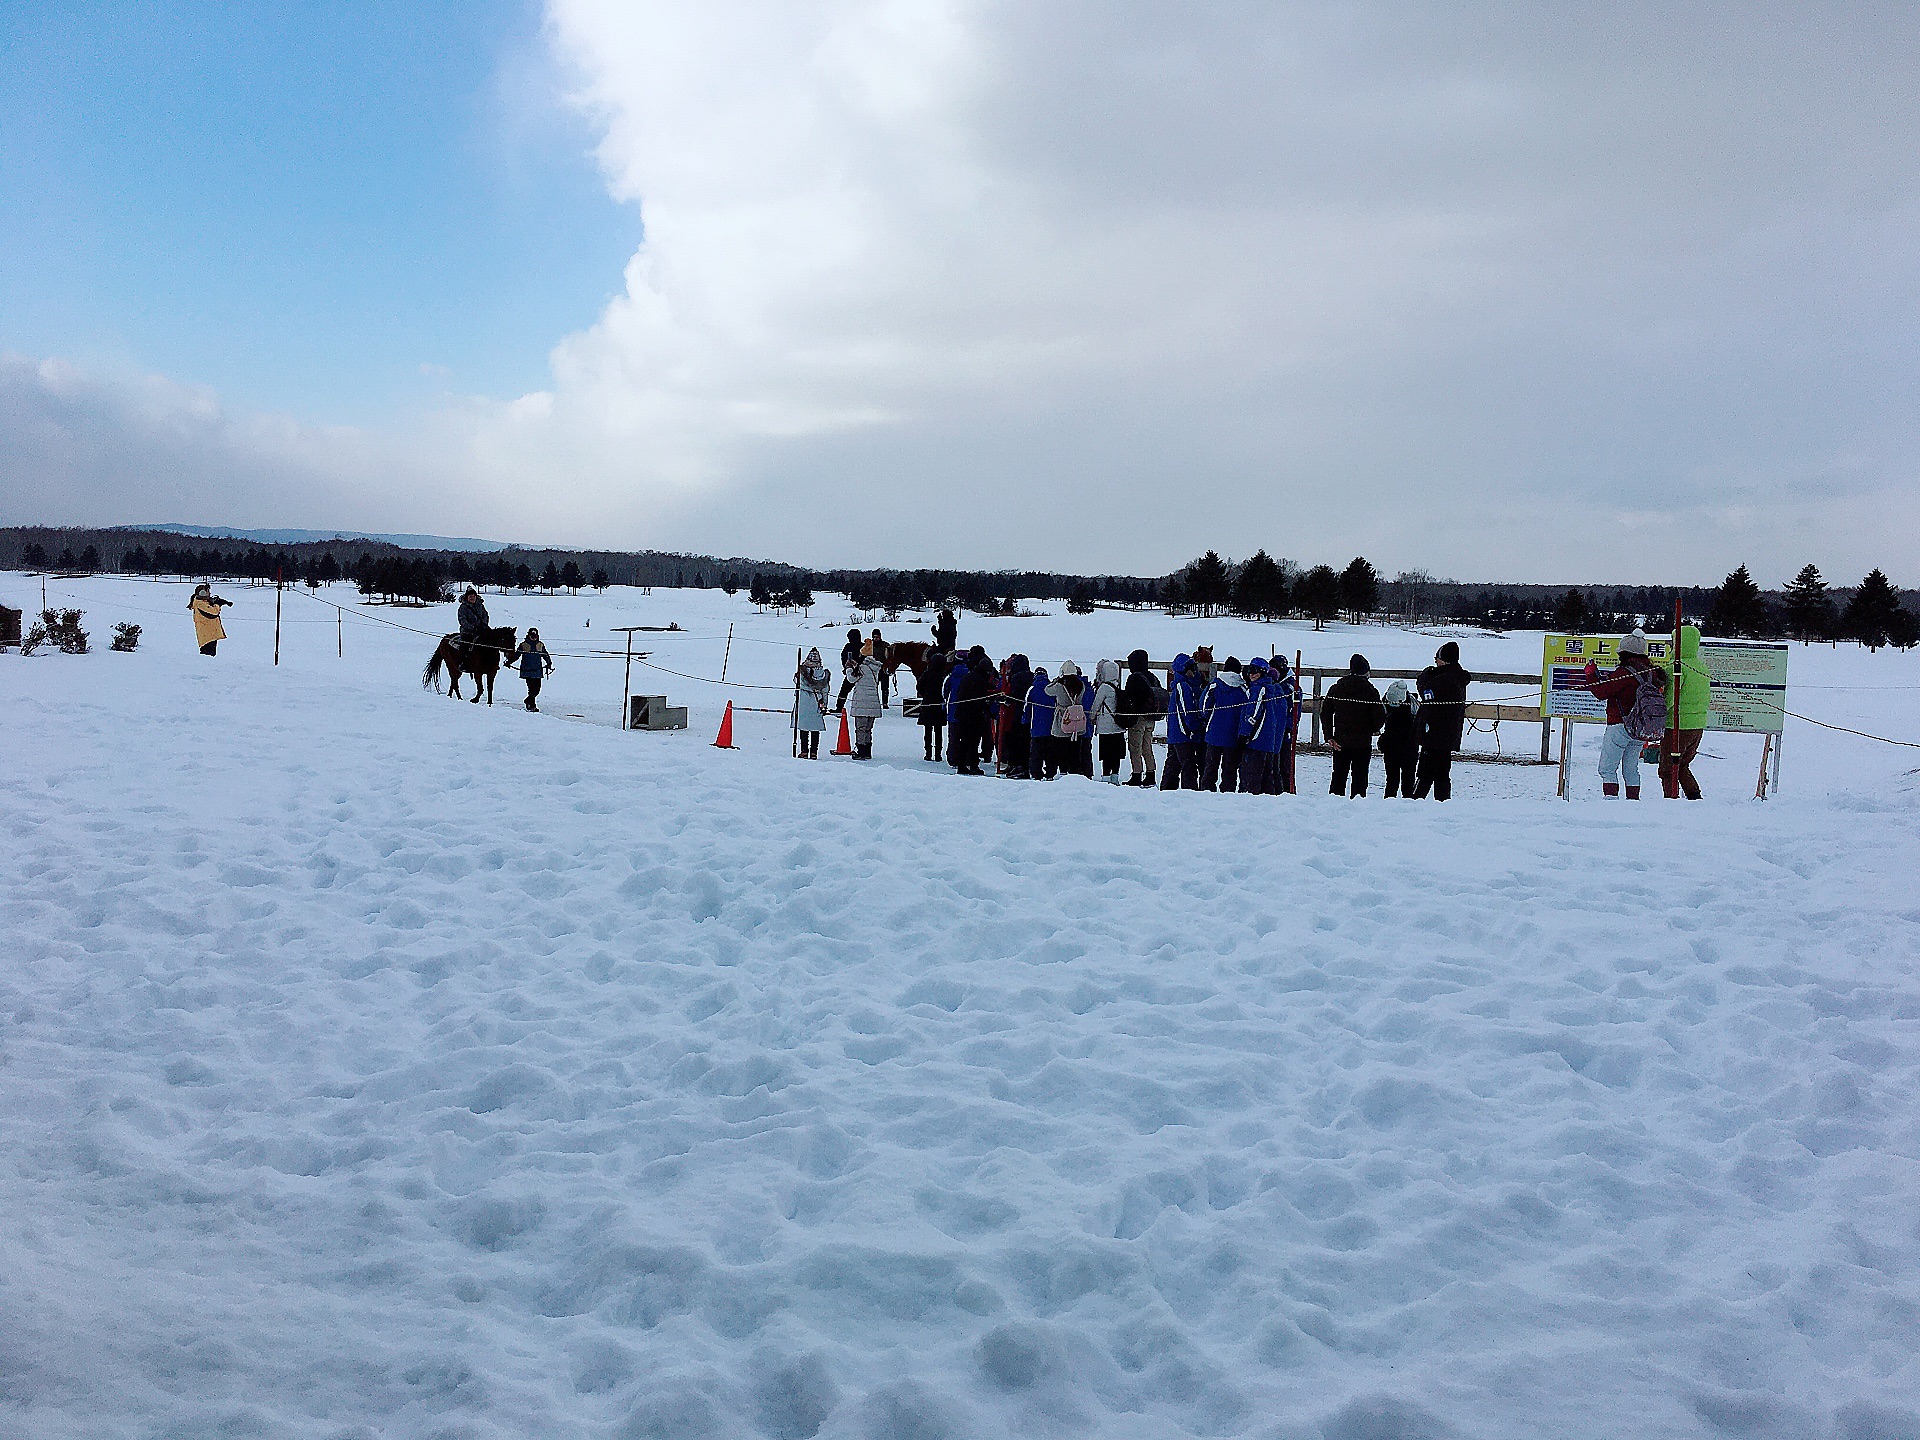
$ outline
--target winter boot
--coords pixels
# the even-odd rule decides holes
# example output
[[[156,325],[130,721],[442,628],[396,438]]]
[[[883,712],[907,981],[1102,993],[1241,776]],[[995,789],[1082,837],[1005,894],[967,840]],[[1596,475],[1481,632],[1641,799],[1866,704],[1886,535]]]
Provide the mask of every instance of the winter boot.
[[[1618,798],[1620,792],[1620,788],[1617,782],[1603,782],[1603,796],[1610,798]]]
[[[1641,798],[1641,787],[1637,786],[1627,786],[1625,790],[1625,795],[1626,799],[1636,801]]]

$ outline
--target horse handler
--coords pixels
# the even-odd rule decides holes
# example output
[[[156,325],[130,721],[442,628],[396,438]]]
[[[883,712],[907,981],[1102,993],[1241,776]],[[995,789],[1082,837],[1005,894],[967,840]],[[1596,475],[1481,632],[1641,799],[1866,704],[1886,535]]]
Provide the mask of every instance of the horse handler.
[[[216,655],[217,643],[226,637],[220,613],[221,609],[229,606],[231,602],[213,595],[209,583],[203,582],[194,588],[188,607],[194,621],[197,643],[201,654],[211,656]]]
[[[537,628],[529,628],[526,637],[515,652],[521,675],[527,687],[527,695],[524,702],[526,710],[538,712],[537,698],[546,675],[550,674],[554,663],[550,653],[540,639]]]

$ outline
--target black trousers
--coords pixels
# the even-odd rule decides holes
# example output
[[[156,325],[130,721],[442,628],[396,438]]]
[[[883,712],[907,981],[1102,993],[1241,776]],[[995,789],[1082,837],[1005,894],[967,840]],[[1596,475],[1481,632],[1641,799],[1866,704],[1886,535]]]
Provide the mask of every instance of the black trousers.
[[[1236,792],[1243,748],[1237,743],[1230,746],[1206,745],[1198,787],[1205,791],[1219,790],[1229,793]]]
[[[1001,749],[1001,763],[1009,775],[1017,777],[1026,775],[1029,766],[1030,738],[1028,730],[1016,720],[1005,733]]]
[[[1240,792],[1250,794],[1278,794],[1277,774],[1279,757],[1276,753],[1246,748],[1242,753],[1239,784]]]
[[[821,732],[816,730],[802,730],[798,732],[800,758],[817,759],[819,747]]]
[[[979,755],[980,735],[979,728],[972,718],[956,720],[950,739],[950,760],[956,770],[965,773],[979,769]]]
[[[1202,742],[1169,742],[1167,756],[1162,769],[1161,790],[1183,789],[1198,791],[1202,753],[1206,747]]]
[[[1416,752],[1411,749],[1389,752],[1383,751],[1382,756],[1385,775],[1385,795],[1389,798],[1397,797],[1414,798],[1416,771]]]
[[[525,705],[529,710],[537,708],[536,703],[542,684],[542,677],[523,677],[527,690]]]
[[[1423,747],[1419,754],[1414,798],[1425,799],[1430,792],[1437,801],[1445,801],[1451,797],[1451,767],[1453,752],[1449,747]]]
[[[1053,752],[1052,767],[1057,773],[1091,776],[1091,745],[1088,737],[1073,737],[1059,736],[1050,739]]]
[[[1126,755],[1126,737],[1124,733],[1119,734],[1101,735],[1097,737],[1102,776],[1118,776],[1120,766]]]
[[[924,737],[924,757],[928,760],[938,760],[942,759],[944,723],[927,723],[923,725]]]
[[[1334,751],[1330,793],[1336,795],[1349,794],[1354,797],[1361,797],[1367,794],[1371,755],[1371,750],[1354,747],[1344,747]]]

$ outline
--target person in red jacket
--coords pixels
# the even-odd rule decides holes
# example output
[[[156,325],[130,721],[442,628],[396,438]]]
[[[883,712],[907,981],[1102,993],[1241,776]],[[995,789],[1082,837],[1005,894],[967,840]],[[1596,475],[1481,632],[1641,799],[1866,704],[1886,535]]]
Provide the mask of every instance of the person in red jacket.
[[[1661,676],[1648,659],[1646,636],[1637,630],[1620,641],[1619,665],[1603,679],[1596,663],[1589,661],[1584,678],[1589,692],[1605,701],[1607,728],[1603,737],[1598,768],[1606,797],[1619,797],[1623,777],[1627,800],[1640,799],[1639,756],[1643,742],[1630,734],[1625,722],[1646,676]]]

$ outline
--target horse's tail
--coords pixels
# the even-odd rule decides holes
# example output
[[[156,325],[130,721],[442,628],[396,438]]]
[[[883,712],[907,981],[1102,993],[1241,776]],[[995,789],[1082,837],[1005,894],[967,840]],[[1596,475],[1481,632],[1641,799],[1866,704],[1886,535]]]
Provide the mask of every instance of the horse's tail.
[[[433,688],[438,694],[440,689],[439,679],[443,658],[447,649],[446,641],[442,639],[423,671],[422,680],[423,688]]]

